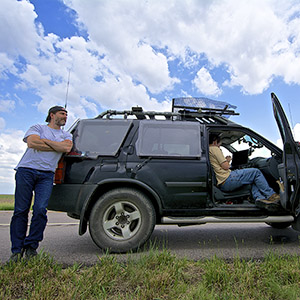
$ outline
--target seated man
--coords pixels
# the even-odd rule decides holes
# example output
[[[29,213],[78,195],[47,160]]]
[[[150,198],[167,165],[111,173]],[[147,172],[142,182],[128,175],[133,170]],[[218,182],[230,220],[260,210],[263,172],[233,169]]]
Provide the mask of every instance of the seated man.
[[[224,157],[221,148],[220,150],[221,142],[220,137],[216,134],[210,134],[209,139],[209,155],[211,164],[214,170],[217,181],[218,186],[222,191],[229,192],[234,190],[244,185],[250,184],[253,198],[255,201],[255,205],[260,208],[265,208],[275,210],[280,207],[280,196],[274,192],[274,191],[268,184],[265,178],[259,169],[253,168],[248,168],[231,171],[230,168],[231,156]]]

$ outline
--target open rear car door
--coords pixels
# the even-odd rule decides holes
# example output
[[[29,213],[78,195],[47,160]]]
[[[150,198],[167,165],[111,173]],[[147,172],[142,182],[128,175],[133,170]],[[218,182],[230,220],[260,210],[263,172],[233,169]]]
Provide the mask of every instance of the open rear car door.
[[[283,207],[287,210],[291,212],[297,217],[300,212],[299,200],[300,192],[299,185],[300,187],[300,149],[299,144],[295,142],[293,137],[292,132],[285,114],[283,109],[277,97],[274,93],[271,93],[271,97],[273,106],[274,115],[277,122],[282,139],[283,143],[283,157],[282,164],[279,165],[279,169],[280,181],[283,183],[284,189],[281,189],[280,196],[281,194],[281,203]],[[300,218],[296,218],[299,220]]]

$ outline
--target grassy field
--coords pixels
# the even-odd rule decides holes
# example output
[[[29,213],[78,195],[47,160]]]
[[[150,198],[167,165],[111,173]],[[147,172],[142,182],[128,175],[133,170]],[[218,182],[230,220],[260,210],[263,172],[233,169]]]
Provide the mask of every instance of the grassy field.
[[[14,208],[14,195],[2,195],[4,194],[0,195],[0,210],[13,210]]]
[[[104,299],[118,300],[131,299],[146,300],[179,299],[183,300],[194,299],[275,299],[281,300],[300,299],[300,260],[298,256],[279,256],[271,253],[262,261],[245,261],[237,258],[232,262],[227,262],[222,259],[215,258],[195,262],[184,259],[178,259],[166,250],[162,251],[154,250],[137,260],[129,260],[125,263],[118,263],[115,257],[108,255],[101,257],[96,265],[87,268],[76,264],[69,267],[64,267],[56,263],[46,254],[41,254],[35,259],[14,264],[3,265],[0,269],[0,299]]]

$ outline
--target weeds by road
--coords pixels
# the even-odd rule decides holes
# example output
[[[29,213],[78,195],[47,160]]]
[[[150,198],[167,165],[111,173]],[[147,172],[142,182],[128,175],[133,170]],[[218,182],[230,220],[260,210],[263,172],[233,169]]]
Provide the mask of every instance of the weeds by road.
[[[279,256],[271,253],[262,261],[245,261],[237,258],[232,262],[227,262],[222,259],[215,258],[196,262],[177,258],[166,250],[162,251],[155,250],[137,260],[129,260],[124,264],[117,262],[114,256],[106,255],[100,258],[98,263],[91,267],[86,267],[76,264],[66,268],[56,263],[47,254],[40,254],[37,258],[27,262],[23,261],[15,264],[3,265],[0,270],[0,299],[6,299],[132,299],[187,299],[281,299],[285,300],[294,299],[300,299],[300,260],[298,256]]]
[[[0,194],[0,210],[13,210],[14,208],[14,195],[10,195]]]
[[[105,299],[109,300],[126,299],[150,300],[199,299],[272,299],[281,300],[300,299],[300,256],[280,256],[270,252],[263,261],[247,261],[237,258],[232,262],[227,262],[223,259],[215,258],[196,262],[185,259],[178,259],[166,250],[160,251],[153,249],[150,254],[142,255],[140,259],[128,259],[126,263],[119,263],[114,256],[108,255],[102,256],[96,265],[88,267],[75,264],[66,268],[56,263],[49,255],[42,253],[35,259],[14,264],[5,264],[0,267],[0,299]],[[0,209],[13,209],[14,195],[0,195]]]
[[[0,210],[14,210],[14,195],[8,194],[0,194]],[[34,203],[32,203],[31,208],[33,204]]]

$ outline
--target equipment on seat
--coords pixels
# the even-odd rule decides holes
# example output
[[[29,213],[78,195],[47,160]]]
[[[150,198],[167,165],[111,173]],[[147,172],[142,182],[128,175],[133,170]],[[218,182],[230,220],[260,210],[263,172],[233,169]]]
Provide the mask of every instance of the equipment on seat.
[[[248,159],[249,151],[247,148],[246,150],[238,151],[232,153],[232,156],[231,169],[234,169],[242,167],[248,164]]]

